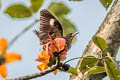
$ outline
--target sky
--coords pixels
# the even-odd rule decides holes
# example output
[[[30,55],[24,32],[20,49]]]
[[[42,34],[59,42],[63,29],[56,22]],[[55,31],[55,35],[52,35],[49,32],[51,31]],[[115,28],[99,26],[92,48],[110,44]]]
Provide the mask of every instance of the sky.
[[[14,37],[16,35],[27,26],[33,22],[35,18],[39,19],[39,11],[46,8],[50,3],[50,2],[54,1],[61,2],[61,1],[67,4],[70,9],[71,7],[71,13],[67,16],[75,25],[80,34],[77,35],[77,41],[73,44],[71,48],[67,53],[67,59],[65,60],[69,60],[69,59],[81,56],[85,48],[89,41],[90,40],[91,40],[93,35],[95,34],[105,17],[108,11],[106,11],[104,7],[100,4],[99,0],[85,0],[81,2],[74,2],[66,0],[45,0],[43,5],[41,9],[39,10],[37,14],[36,13],[33,17],[26,19],[12,19],[7,15],[3,13],[6,8],[10,5],[16,3],[20,3],[30,6],[29,0],[1,0],[2,4],[2,7],[0,11],[0,38],[2,37],[6,38],[9,43]],[[39,63],[35,61],[36,56],[37,57],[41,50],[41,48],[39,40],[33,32],[33,30],[38,29],[39,25],[39,23],[38,23],[35,25],[17,40],[8,50],[8,51],[20,53],[22,56],[22,60],[18,62],[7,64],[8,74],[8,78],[12,78],[26,75],[34,73],[39,71],[36,67]],[[70,74],[61,72],[58,72],[57,75],[53,75],[52,73],[46,75],[32,80],[68,80]],[[75,60],[68,63],[73,67],[75,67],[78,61],[79,60]],[[110,80],[107,78],[103,80]],[[120,57],[120,55],[117,56]],[[0,80],[2,79],[1,77]]]

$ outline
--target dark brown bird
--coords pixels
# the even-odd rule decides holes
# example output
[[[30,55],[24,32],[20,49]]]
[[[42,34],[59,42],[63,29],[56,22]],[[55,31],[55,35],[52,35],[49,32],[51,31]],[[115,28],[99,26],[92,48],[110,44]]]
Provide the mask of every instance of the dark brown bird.
[[[55,39],[56,38],[63,38],[66,40],[66,45],[68,48],[68,50],[71,46],[71,43],[73,39],[73,38],[77,33],[78,32],[72,33],[67,34],[65,37],[63,37],[63,30],[61,25],[59,21],[48,11],[44,9],[45,10],[40,11],[40,31],[36,31],[35,29],[35,32],[40,40],[40,45],[43,45]]]

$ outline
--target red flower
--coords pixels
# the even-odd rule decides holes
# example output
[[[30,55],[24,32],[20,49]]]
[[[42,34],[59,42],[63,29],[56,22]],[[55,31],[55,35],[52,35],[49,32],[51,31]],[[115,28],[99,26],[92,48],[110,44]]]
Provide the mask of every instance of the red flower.
[[[58,51],[59,52],[65,48],[66,44],[66,40],[63,38],[56,38],[55,41],[55,46],[57,47]]]
[[[65,50],[61,53],[60,60],[63,61],[64,61],[66,57],[66,53],[68,49],[67,50],[66,44],[66,40],[63,38],[56,38],[55,40],[51,42],[44,45],[43,44],[43,49],[39,56],[37,57],[36,61],[38,61],[42,63],[38,65],[37,68],[41,71],[46,70],[44,69],[48,69],[48,65],[50,57],[54,57],[54,53],[57,52],[61,52],[59,51]],[[53,71],[54,74],[58,73],[57,72],[57,70]]]
[[[43,46],[43,50],[45,50],[49,55],[49,56],[53,57],[54,56],[53,53],[63,51],[61,50],[65,49],[66,45],[66,42],[64,38],[57,38],[52,42],[48,43]]]

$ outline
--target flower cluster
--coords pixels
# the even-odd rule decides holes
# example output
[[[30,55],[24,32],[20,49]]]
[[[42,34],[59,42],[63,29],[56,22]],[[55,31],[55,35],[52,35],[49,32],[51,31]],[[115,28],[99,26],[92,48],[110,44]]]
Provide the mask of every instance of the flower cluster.
[[[66,40],[63,38],[56,38],[55,40],[44,45],[43,44],[43,49],[39,55],[36,59],[36,61],[38,61],[42,63],[38,65],[37,68],[41,71],[45,70],[46,69],[47,69],[53,65],[57,64],[56,63],[56,56],[57,58],[60,53],[60,61],[64,61],[65,59],[67,50],[68,50],[66,46]],[[57,71],[57,70],[52,72],[54,73],[55,75]]]
[[[21,56],[17,53],[9,52],[6,51],[7,47],[8,44],[6,39],[2,38],[0,38],[0,76],[4,78],[8,77],[7,76],[7,72],[6,65],[8,63],[14,62],[20,60],[21,60]]]

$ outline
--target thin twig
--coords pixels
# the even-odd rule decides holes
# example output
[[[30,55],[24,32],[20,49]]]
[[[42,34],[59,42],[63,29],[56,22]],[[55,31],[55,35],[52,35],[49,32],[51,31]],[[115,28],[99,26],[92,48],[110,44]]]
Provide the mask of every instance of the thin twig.
[[[65,64],[71,61],[76,59],[80,59],[81,57],[78,57],[70,59],[63,63]],[[82,57],[82,58],[83,58],[84,57]]]
[[[18,34],[12,39],[8,45],[8,48],[12,47],[10,46],[13,45],[14,42],[27,31],[40,20],[35,20],[35,21],[26,27]]]
[[[58,66],[56,65],[55,64],[52,68],[48,69],[45,70],[40,72],[28,75],[16,78],[10,79],[5,79],[8,80],[27,80],[35,78],[40,77],[49,73],[56,70],[57,68],[58,70]]]
[[[89,57],[85,56],[87,57],[80,57],[72,58],[68,60],[65,62],[63,63],[65,64],[73,60],[83,58],[92,58],[94,57]],[[99,60],[102,60],[98,58],[96,58]],[[103,58],[102,57],[102,59],[103,59]]]

